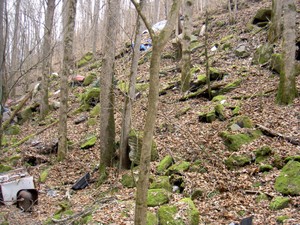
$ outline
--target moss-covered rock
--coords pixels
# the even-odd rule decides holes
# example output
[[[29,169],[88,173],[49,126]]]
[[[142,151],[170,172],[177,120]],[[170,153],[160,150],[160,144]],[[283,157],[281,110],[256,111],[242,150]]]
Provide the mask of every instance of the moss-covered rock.
[[[226,118],[225,111],[225,107],[221,104],[219,104],[215,106],[215,113],[218,118],[222,121],[224,121]]]
[[[97,123],[97,122],[96,118],[89,118],[87,122],[87,125],[90,127],[92,127],[96,125]]]
[[[164,189],[150,189],[148,190],[147,199],[147,204],[149,207],[153,207],[162,205],[168,203],[170,199],[170,192]]]
[[[12,125],[10,126],[5,130],[5,134],[10,135],[18,135],[20,132],[20,127],[17,125]]]
[[[221,102],[222,100],[226,100],[227,97],[224,95],[218,95],[214,97],[213,96],[212,102]]]
[[[13,169],[9,166],[2,164],[0,164],[0,173],[6,172],[11,170]]]
[[[49,174],[50,168],[47,168],[45,169],[40,173],[39,180],[41,183],[45,183]]]
[[[189,168],[191,164],[190,162],[184,161],[179,161],[177,162],[170,167],[168,169],[166,174],[168,175],[175,174],[181,174],[189,169]]]
[[[223,79],[224,75],[225,74],[218,69],[213,67],[210,67],[209,69],[210,79],[213,80],[219,80]]]
[[[233,116],[236,116],[240,114],[240,108],[241,110],[240,106],[235,106],[232,111]]]
[[[272,154],[272,150],[271,147],[267,146],[264,146],[254,151],[255,153],[256,161],[255,159],[256,163],[259,163],[263,161],[269,156]]]
[[[300,155],[295,155],[293,156],[289,156],[284,159],[284,160],[286,163],[293,160],[294,161],[300,162]]]
[[[238,46],[234,51],[234,53],[237,57],[241,58],[245,58],[249,56],[250,56],[250,51],[248,47],[244,45],[242,45]]]
[[[259,130],[253,130],[246,133],[232,134],[228,132],[224,131],[225,132],[221,132],[220,136],[221,136],[223,140],[225,145],[227,146],[230,151],[237,151],[242,145],[247,144],[251,142],[262,135],[261,131]]]
[[[156,216],[157,215],[148,211],[147,214],[147,220],[146,225],[156,225],[160,224],[158,222],[158,217]]]
[[[278,224],[282,224],[285,220],[289,219],[289,216],[285,215],[281,215],[283,216],[278,216],[276,219],[276,220]]]
[[[285,197],[277,196],[279,197],[274,197],[272,201],[270,203],[270,209],[273,210],[279,210],[287,207],[290,202],[290,198],[286,197]]]
[[[258,202],[258,203],[262,201],[266,201],[269,200],[268,196],[266,194],[262,193],[261,192],[258,196],[257,194],[256,200],[255,198],[256,202]]]
[[[169,167],[173,164],[173,160],[172,156],[168,155],[164,157],[159,163],[157,167],[157,173],[162,174],[164,174]]]
[[[83,84],[83,86],[87,86],[91,84],[91,83],[97,79],[97,77],[96,73],[92,72],[87,76],[85,78]]]
[[[123,186],[128,188],[132,188],[136,186],[135,178],[132,175],[132,174],[127,173],[123,175],[121,181],[121,182]]]
[[[100,112],[101,108],[100,110],[100,104],[98,103],[97,105],[93,107],[93,108],[90,112],[90,117],[94,118],[100,116]]]
[[[272,54],[271,58],[270,67],[271,70],[279,74],[280,74],[283,68],[283,58],[282,54],[274,53],[276,54]]]
[[[81,149],[86,149],[90,148],[94,146],[97,140],[97,137],[94,135],[92,135],[86,138],[86,139],[80,146]]]
[[[272,10],[268,8],[260,8],[256,13],[254,17],[252,18],[251,23],[260,27],[263,27],[267,25],[271,19]]]
[[[228,169],[234,169],[238,167],[242,167],[251,163],[251,157],[247,155],[243,154],[244,155],[237,155],[233,154],[225,160],[225,164]]]
[[[226,93],[227,93],[236,88],[240,85],[242,81],[241,79],[238,79],[228,84],[218,92],[218,95],[222,95]]]
[[[85,93],[80,96],[81,104],[80,108],[76,111],[80,112],[89,110],[93,107],[98,103],[100,102],[100,88],[92,87],[94,88],[89,88]]]
[[[162,225],[183,225],[187,224],[192,225],[198,225],[199,223],[199,212],[196,208],[193,202],[190,198],[186,198],[181,200],[173,205],[169,205],[161,206],[158,210],[159,223]]]
[[[273,166],[268,164],[264,164],[259,166],[259,171],[262,172],[267,172],[272,170],[273,168]]]
[[[253,57],[253,61],[252,59],[253,64],[264,64],[270,61],[274,50],[273,47],[273,45],[267,43],[267,44],[259,46],[256,50]]]
[[[200,189],[197,189],[193,191],[191,195],[191,199],[194,200],[199,198],[203,196],[203,193],[204,191]]]
[[[169,176],[159,176],[157,177],[156,177],[151,181],[150,186],[149,188],[152,189],[166,189],[168,191],[172,191],[172,187],[170,183],[170,180]]]
[[[19,113],[17,117],[18,117],[18,124],[22,124],[31,118],[32,118],[32,116],[33,112],[31,107],[29,106],[27,107],[23,110],[20,112]]]
[[[143,132],[134,130],[131,130],[129,134],[128,143],[130,151],[129,153],[129,157],[132,162],[137,165],[139,165],[140,161],[140,157],[142,148],[143,134]],[[155,142],[153,140],[151,150],[151,160],[153,161],[157,159],[158,157],[157,147]]]
[[[230,124],[230,126],[233,124],[237,124],[239,127],[244,128],[253,128],[253,124],[251,119],[247,116],[237,116],[239,117],[235,117]]]
[[[80,68],[86,65],[91,61],[93,57],[93,53],[91,52],[87,52],[78,62],[77,60],[77,64],[76,62],[78,68]]]
[[[215,110],[213,110],[207,113],[204,113],[202,112],[198,114],[198,121],[200,122],[211,123],[217,119],[216,113]]]
[[[300,195],[300,162],[294,161],[289,161],[282,169],[280,174],[277,178],[275,182],[275,190],[285,195]]]

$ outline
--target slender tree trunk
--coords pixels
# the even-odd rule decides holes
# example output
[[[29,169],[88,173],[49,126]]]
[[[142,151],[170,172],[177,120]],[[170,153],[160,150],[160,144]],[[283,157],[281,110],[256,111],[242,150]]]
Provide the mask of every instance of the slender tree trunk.
[[[283,1],[281,0],[272,0],[272,10],[271,25],[269,29],[268,36],[268,40],[270,44],[274,43],[275,42],[280,38],[282,34],[281,24],[282,11],[282,7]]]
[[[100,8],[100,0],[96,0],[95,2],[94,11],[94,19],[93,24],[94,22],[93,27],[94,25],[93,34],[93,47],[92,49],[94,58],[96,55],[97,46],[98,34],[99,36],[98,29],[99,12]]]
[[[45,18],[44,36],[43,49],[43,56],[42,71],[43,77],[42,75],[41,89],[41,93],[40,114],[40,119],[44,119],[47,114],[49,109],[48,94],[49,79],[49,75],[51,71],[51,65],[50,67],[51,61],[52,52],[51,47],[51,39],[53,23],[53,19],[55,6],[55,0],[48,0],[47,6],[47,10]]]
[[[150,165],[151,153],[151,149],[153,138],[153,134],[154,130],[157,111],[159,94],[159,71],[160,67],[161,53],[166,44],[170,37],[172,30],[174,30],[180,6],[181,6],[181,0],[174,0],[169,14],[167,23],[163,30],[159,34],[158,36],[154,34],[154,32],[145,17],[141,12],[140,8],[135,0],[131,0],[135,6],[143,20],[151,36],[152,40],[153,47],[151,59],[150,64],[150,85],[148,99],[148,107],[146,118],[142,148],[141,152],[140,165],[139,178],[137,184],[136,202],[135,213],[135,219],[134,221],[135,225],[146,225],[147,205],[147,193],[149,182]]]
[[[104,167],[112,166],[115,155],[115,131],[114,108],[114,69],[116,49],[116,44],[118,33],[119,20],[120,8],[120,0],[108,0],[106,7],[106,14],[107,21],[105,34],[103,66],[102,67],[102,73],[100,79],[100,103],[101,107],[100,118],[100,178],[99,182],[101,183],[104,170]]]
[[[190,86],[190,82],[191,76],[190,72],[191,64],[191,53],[190,49],[192,24],[193,13],[194,1],[192,0],[184,0],[184,24],[183,29],[182,50],[182,59],[181,80],[181,90],[183,93],[189,90]]]
[[[283,24],[284,22],[283,41],[283,49],[284,61],[283,65],[284,69],[280,72],[280,81],[276,100],[278,104],[286,105],[292,103],[297,94],[296,84],[295,79],[295,58],[296,48],[295,44],[296,38],[296,8],[295,4],[293,0],[285,0],[283,3],[284,17]]]
[[[2,119],[4,103],[3,102],[3,93],[4,69],[4,65],[3,67],[4,62],[5,50],[4,45],[5,47],[4,38],[4,1],[2,0],[0,0],[0,154],[2,151],[1,152],[2,146],[2,136],[3,132],[2,125]]]
[[[208,47],[208,29],[207,31],[208,25],[208,10],[206,6],[205,19],[206,17],[205,22],[205,51],[206,67],[206,81],[208,88],[208,97],[211,101],[212,98],[211,89],[210,77],[209,66]]]
[[[20,22],[19,18],[20,12],[20,6],[21,0],[17,0],[16,3],[15,13],[14,30],[13,40],[12,51],[12,57],[10,79],[10,84],[11,92],[10,92],[12,97],[15,97],[16,93],[16,88],[14,84],[14,83],[16,79],[16,75],[18,74],[19,62],[19,45],[18,47],[19,41],[19,36],[20,32],[19,27]]]
[[[131,120],[132,102],[134,101],[135,97],[135,89],[137,73],[138,65],[138,61],[140,56],[140,52],[141,36],[142,28],[141,24],[142,20],[138,14],[136,21],[136,32],[135,36],[133,52],[132,61],[129,80],[129,90],[128,95],[125,96],[124,107],[124,109],[122,121],[122,125],[120,143],[120,169],[129,169],[130,165],[130,162],[128,148],[128,137],[130,132],[131,126]],[[142,9],[144,4],[144,0],[140,0],[141,9]]]
[[[60,98],[60,102],[61,102],[59,114],[59,128],[58,132],[59,132],[58,155],[58,161],[63,160],[66,156],[68,147],[67,144],[67,118],[68,104],[67,106],[68,100],[68,78],[70,74],[70,70],[74,68],[73,49],[74,29],[75,25],[76,7],[77,0],[64,0],[64,16],[63,20],[64,40],[63,63],[63,72],[61,77],[61,81],[60,88],[61,86]]]

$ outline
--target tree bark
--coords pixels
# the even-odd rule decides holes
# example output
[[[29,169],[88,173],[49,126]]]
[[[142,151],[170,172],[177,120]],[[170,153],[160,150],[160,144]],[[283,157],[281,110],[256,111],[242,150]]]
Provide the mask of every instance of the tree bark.
[[[184,13],[184,24],[183,29],[182,50],[182,59],[181,80],[181,90],[183,93],[189,90],[190,86],[190,82],[191,76],[190,72],[191,64],[191,54],[190,47],[192,31],[192,27],[193,9],[194,1],[192,0],[185,0],[184,3],[184,9],[183,7]]]
[[[128,148],[128,138],[131,128],[131,124],[132,104],[135,98],[135,89],[139,56],[140,58],[140,49],[141,39],[142,25],[141,27],[142,20],[138,14],[136,21],[136,31],[134,43],[133,53],[130,73],[129,82],[129,90],[128,95],[125,96],[123,116],[122,121],[122,125],[120,143],[120,169],[130,169],[130,162]],[[144,4],[144,0],[140,0],[140,5],[142,10]]]
[[[104,50],[104,56],[102,65],[102,73],[100,77],[100,103],[101,107],[100,118],[100,164],[107,167],[113,165],[113,159],[115,156],[115,131],[114,108],[114,69],[116,50],[116,43],[118,34],[118,30],[120,9],[120,0],[107,0],[106,16],[107,20],[105,35]],[[103,168],[101,168],[100,173],[104,173]]]
[[[283,41],[283,52],[284,58],[283,69],[280,74],[280,81],[278,90],[276,98],[277,103],[282,105],[286,105],[291,104],[296,97],[297,96],[297,92],[295,78],[295,61],[296,47],[295,43],[296,39],[296,8],[295,4],[293,0],[285,0],[283,3],[284,17],[283,24],[284,22]]]
[[[136,202],[135,213],[135,219],[134,221],[135,225],[146,225],[147,205],[147,193],[149,182],[151,151],[154,130],[157,111],[159,94],[159,71],[160,67],[161,53],[163,49],[170,37],[172,31],[175,27],[177,20],[178,13],[181,5],[181,0],[174,0],[168,18],[167,23],[163,30],[157,35],[154,32],[145,17],[141,12],[140,8],[135,0],[131,0],[135,6],[139,14],[142,18],[150,34],[152,39],[153,49],[150,64],[150,85],[148,99],[148,110],[146,116],[146,120],[145,124],[144,131],[143,143],[141,152],[140,165],[139,178],[137,184]]]
[[[271,25],[269,29],[268,36],[268,40],[270,44],[274,43],[280,38],[282,34],[281,23],[282,11],[282,7],[283,1],[281,0],[272,0],[272,12],[271,21]]]
[[[60,96],[60,102],[61,102],[59,114],[59,128],[58,133],[59,131],[58,156],[58,161],[62,160],[66,157],[68,145],[67,147],[67,118],[68,104],[67,106],[68,100],[68,79],[70,72],[73,68],[74,63],[73,56],[73,45],[74,33],[76,10],[76,6],[77,0],[64,0],[64,16],[63,20],[64,40],[63,64],[63,72],[61,77],[61,81],[60,88],[61,89]]]
[[[100,8],[100,0],[96,0],[95,3],[94,7],[94,11],[93,26],[94,26],[93,33],[93,45],[92,49],[93,53],[93,57],[97,56],[96,55],[97,46],[98,34],[99,36],[98,29],[99,12]]]
[[[2,145],[2,132],[3,134],[2,124],[3,106],[4,106],[3,99],[3,84],[4,78],[3,80],[4,74],[3,66],[4,62],[5,50],[4,45],[5,47],[4,38],[4,1],[1,0],[0,3],[0,151],[1,153]]]
[[[48,92],[49,80],[49,75],[51,71],[51,65],[50,67],[52,53],[51,46],[51,38],[53,23],[54,12],[55,6],[55,0],[48,0],[47,7],[47,11],[45,17],[44,37],[43,48],[43,53],[42,74],[41,91],[40,112],[40,119],[44,119],[47,114],[49,110]]]

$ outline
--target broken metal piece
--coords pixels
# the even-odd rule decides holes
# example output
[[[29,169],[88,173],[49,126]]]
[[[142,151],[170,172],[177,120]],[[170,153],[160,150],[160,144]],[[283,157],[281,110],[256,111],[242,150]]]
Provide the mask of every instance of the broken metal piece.
[[[17,197],[17,207],[21,209],[25,212],[31,212],[34,204],[37,204],[38,198],[38,194],[37,190],[33,189],[29,189],[25,190],[22,190],[18,192]]]
[[[76,182],[72,187],[73,190],[78,190],[83,189],[89,185],[90,178],[90,174],[88,171],[85,175],[78,180]]]

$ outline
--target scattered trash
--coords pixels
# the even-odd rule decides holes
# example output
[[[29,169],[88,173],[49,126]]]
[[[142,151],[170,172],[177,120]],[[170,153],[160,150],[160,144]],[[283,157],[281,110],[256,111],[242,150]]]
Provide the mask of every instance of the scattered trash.
[[[140,47],[140,51],[145,51],[149,49],[149,48],[153,46],[150,44],[141,44]]]
[[[252,224],[253,216],[248,216],[250,217],[243,218],[240,223],[231,222],[229,225],[252,225],[253,223]]]
[[[88,171],[85,175],[78,180],[76,182],[72,187],[73,190],[78,190],[83,189],[89,185],[90,178],[90,174]]]
[[[211,49],[212,52],[217,50],[217,47],[215,46],[214,45]]]
[[[6,205],[11,205],[17,203],[17,207],[21,208],[24,211],[32,211],[32,206],[38,203],[38,192],[34,186],[33,177],[29,175],[25,168],[18,169],[3,173],[0,174],[0,203]]]
[[[47,192],[47,196],[54,197],[58,196],[57,195],[57,191],[53,189],[48,189]]]
[[[160,21],[152,26],[152,28],[154,31],[155,32],[161,31],[165,26],[167,22],[167,20],[164,20]]]

